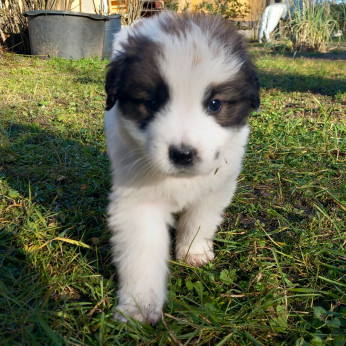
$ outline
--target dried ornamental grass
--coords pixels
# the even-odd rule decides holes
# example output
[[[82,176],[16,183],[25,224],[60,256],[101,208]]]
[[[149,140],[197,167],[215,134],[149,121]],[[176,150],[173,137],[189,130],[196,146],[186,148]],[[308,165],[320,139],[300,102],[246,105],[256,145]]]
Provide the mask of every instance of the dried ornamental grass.
[[[285,35],[293,44],[294,51],[311,51],[326,52],[330,43],[332,42],[332,35],[335,30],[337,30],[338,24],[331,15],[325,2],[311,6],[307,6],[301,11],[296,10],[293,14],[291,19],[284,29],[286,33]]]

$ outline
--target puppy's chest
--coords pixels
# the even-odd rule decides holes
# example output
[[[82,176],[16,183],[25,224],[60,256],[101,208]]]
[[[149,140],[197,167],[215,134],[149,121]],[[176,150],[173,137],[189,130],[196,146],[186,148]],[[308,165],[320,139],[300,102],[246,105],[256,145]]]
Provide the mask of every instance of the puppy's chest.
[[[173,213],[178,212],[185,208],[187,206],[201,199],[207,193],[214,188],[215,182],[212,178],[208,180],[208,177],[192,177],[190,178],[175,178],[167,179],[156,185],[153,190],[153,197],[158,199],[162,201]]]

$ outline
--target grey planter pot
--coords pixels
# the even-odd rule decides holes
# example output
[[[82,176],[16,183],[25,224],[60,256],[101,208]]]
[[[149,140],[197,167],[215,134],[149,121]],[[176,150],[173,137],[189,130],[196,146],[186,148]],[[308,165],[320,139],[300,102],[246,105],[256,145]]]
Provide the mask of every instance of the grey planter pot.
[[[93,56],[102,58],[105,22],[109,20],[106,16],[67,11],[49,11],[44,10],[40,11],[28,11],[24,13],[28,20],[30,44],[32,54],[52,57],[59,57],[76,60]]]
[[[108,18],[109,19],[105,24],[104,33],[103,52],[102,57],[103,59],[108,58],[110,59],[112,56],[112,48],[114,37],[114,35],[120,31],[121,29],[121,17],[120,13],[115,15],[109,15]]]

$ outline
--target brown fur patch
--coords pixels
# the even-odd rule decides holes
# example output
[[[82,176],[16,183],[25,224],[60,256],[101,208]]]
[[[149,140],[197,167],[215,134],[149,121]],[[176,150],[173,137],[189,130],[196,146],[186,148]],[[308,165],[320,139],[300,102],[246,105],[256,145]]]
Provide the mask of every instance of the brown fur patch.
[[[205,92],[203,104],[205,110],[208,113],[207,107],[212,100],[218,100],[222,102],[222,107],[219,112],[209,112],[210,115],[214,117],[219,124],[224,127],[233,126],[241,126],[245,124],[252,109],[257,109],[259,106],[259,85],[255,71],[250,62],[245,62],[236,77],[228,82],[220,85],[211,85]]]
[[[111,109],[118,99],[118,106],[124,117],[134,121],[142,128],[145,128],[149,121],[154,118],[154,114],[166,104],[169,98],[168,87],[162,77],[156,62],[158,57],[161,53],[160,46],[143,35],[130,36],[127,43],[123,44],[123,50],[110,65],[106,78],[107,106],[107,110]]]

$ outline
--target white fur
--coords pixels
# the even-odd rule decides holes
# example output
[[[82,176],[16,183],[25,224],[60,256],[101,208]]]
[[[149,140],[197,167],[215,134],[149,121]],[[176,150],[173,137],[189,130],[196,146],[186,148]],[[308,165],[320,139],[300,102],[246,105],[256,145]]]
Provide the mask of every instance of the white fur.
[[[202,265],[213,259],[213,236],[222,218],[222,212],[231,200],[234,193],[249,132],[248,126],[232,127],[221,127],[212,116],[206,116],[201,104],[205,89],[212,83],[220,83],[228,80],[238,72],[242,63],[235,55],[232,65],[225,63],[225,50],[210,43],[209,38],[196,27],[192,27],[187,37],[167,37],[167,33],[154,30],[161,16],[142,25],[137,24],[121,32],[116,41],[114,52],[119,52],[119,42],[126,41],[129,33],[138,31],[146,33],[162,45],[164,54],[160,58],[160,69],[171,91],[171,101],[155,118],[145,131],[140,131],[135,123],[123,117],[117,105],[105,114],[105,123],[108,151],[111,162],[113,184],[108,211],[110,227],[113,233],[112,242],[114,259],[119,275],[119,303],[115,317],[123,322],[131,317],[143,322],[154,323],[161,318],[163,304],[166,299],[166,286],[170,243],[168,226],[177,227],[176,259],[181,259],[192,265]],[[197,148],[200,160],[189,169],[179,169],[170,162],[167,154],[169,146],[182,143]],[[176,226],[173,214],[178,212],[182,214]]]

